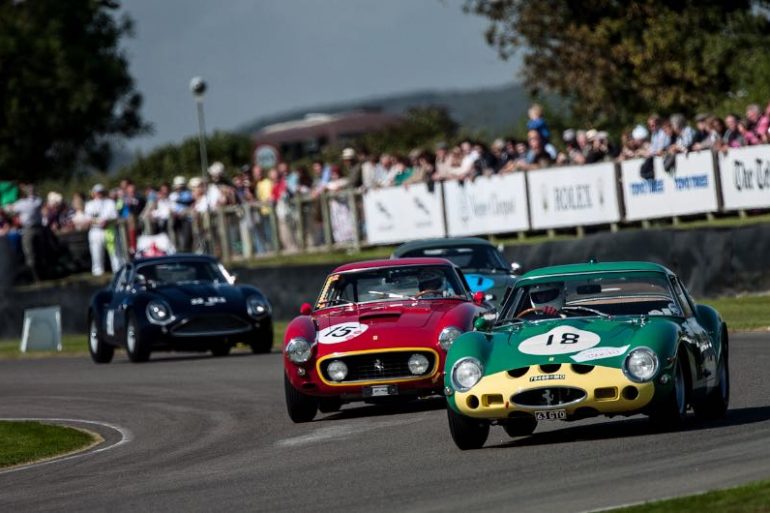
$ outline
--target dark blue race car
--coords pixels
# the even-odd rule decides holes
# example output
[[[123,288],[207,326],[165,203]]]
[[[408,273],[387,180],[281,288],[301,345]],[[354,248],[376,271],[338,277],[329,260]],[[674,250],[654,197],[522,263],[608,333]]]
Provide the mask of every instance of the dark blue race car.
[[[248,344],[254,353],[270,352],[273,340],[272,308],[266,297],[256,288],[248,285],[233,285],[234,279],[214,257],[199,255],[175,255],[153,258],[139,259],[122,267],[115,275],[110,285],[93,295],[88,311],[89,333],[89,351],[95,363],[107,363],[112,360],[115,347],[124,347],[133,363],[147,361],[154,350],[210,351],[217,356],[227,355],[235,343],[242,342]]]

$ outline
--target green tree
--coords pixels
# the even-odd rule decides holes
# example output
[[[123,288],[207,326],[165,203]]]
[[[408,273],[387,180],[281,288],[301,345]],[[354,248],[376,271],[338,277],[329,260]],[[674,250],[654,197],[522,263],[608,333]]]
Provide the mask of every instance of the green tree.
[[[118,45],[122,37],[131,35],[132,21],[125,16],[118,20],[112,15],[119,5],[112,0],[0,0],[0,173],[5,178],[27,179],[34,180],[68,176],[76,163],[86,163],[102,170],[108,165],[111,154],[110,138],[122,136],[131,137],[148,129],[139,113],[142,101],[141,95],[135,91],[127,60]]]
[[[680,112],[690,115],[698,110],[716,108],[731,93],[741,88],[755,89],[760,80],[767,84],[766,76],[740,68],[746,65],[745,56],[751,56],[753,65],[766,70],[770,57],[754,49],[767,48],[770,41],[770,24],[763,10],[750,1],[682,0],[643,0],[635,2],[612,0],[577,2],[566,0],[466,0],[464,10],[487,18],[490,22],[485,39],[506,59],[518,51],[523,52],[523,79],[532,92],[553,92],[565,98],[578,119],[586,124],[615,128],[626,125],[654,111],[663,113]]]
[[[178,144],[169,144],[157,148],[146,155],[139,154],[132,163],[118,172],[118,178],[130,178],[141,185],[157,185],[163,181],[170,181],[175,175],[183,175],[188,178],[201,175],[198,137],[190,137]],[[230,170],[250,162],[254,143],[248,135],[217,131],[206,139],[206,143],[209,162],[220,161]]]

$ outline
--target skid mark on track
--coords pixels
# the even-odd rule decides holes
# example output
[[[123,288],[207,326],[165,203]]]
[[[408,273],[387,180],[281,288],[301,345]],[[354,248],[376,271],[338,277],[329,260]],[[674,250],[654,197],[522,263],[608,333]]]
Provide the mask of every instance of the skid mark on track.
[[[133,440],[133,435],[128,429],[114,424],[100,421],[66,418],[13,418],[1,417],[0,420],[22,422],[31,421],[42,422],[65,423],[98,426],[115,431],[120,435],[120,439],[113,443],[99,444],[83,451],[68,455],[22,465],[3,470],[0,470],[0,475],[32,468],[70,460],[107,451],[128,443]]]
[[[332,426],[319,428],[307,434],[295,437],[280,440],[275,444],[279,447],[295,447],[342,438],[345,438],[372,430],[415,423],[421,419],[410,419],[379,421],[375,421],[363,423],[354,423],[340,424]]]

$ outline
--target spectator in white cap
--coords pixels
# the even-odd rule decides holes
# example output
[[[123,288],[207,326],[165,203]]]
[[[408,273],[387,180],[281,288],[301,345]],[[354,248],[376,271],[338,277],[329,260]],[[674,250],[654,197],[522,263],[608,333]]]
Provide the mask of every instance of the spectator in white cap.
[[[215,210],[222,206],[234,203],[234,193],[231,186],[224,176],[225,172],[225,167],[223,163],[216,161],[208,168],[208,172],[210,179],[206,192],[207,201],[209,210]]]
[[[115,201],[106,195],[107,189],[101,184],[96,184],[91,188],[92,199],[85,203],[85,214],[92,220],[88,235],[92,266],[92,275],[100,276],[105,273],[104,260],[104,255],[106,248],[108,225],[117,219],[117,211]],[[109,252],[113,273],[120,267],[120,260],[115,251]]]

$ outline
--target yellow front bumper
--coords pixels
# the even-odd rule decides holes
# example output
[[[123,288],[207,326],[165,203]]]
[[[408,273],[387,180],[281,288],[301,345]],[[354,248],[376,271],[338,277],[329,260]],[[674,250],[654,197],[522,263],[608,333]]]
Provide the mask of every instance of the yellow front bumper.
[[[575,415],[580,408],[592,409],[599,414],[612,414],[632,412],[640,410],[652,400],[655,389],[651,382],[641,384],[633,382],[624,375],[621,369],[595,366],[590,372],[583,374],[574,371],[571,365],[562,365],[558,371],[551,373],[543,373],[538,366],[531,366],[525,374],[519,377],[513,377],[505,371],[486,376],[468,392],[455,392],[455,403],[459,411],[464,415],[477,418],[500,419],[507,418],[511,413],[518,412],[532,413],[547,410],[565,409],[568,417]],[[549,405],[527,406],[514,403],[513,396],[522,392],[535,389],[543,389],[544,393],[551,387],[568,387],[580,389],[585,392],[585,397],[579,401],[563,405]]]

